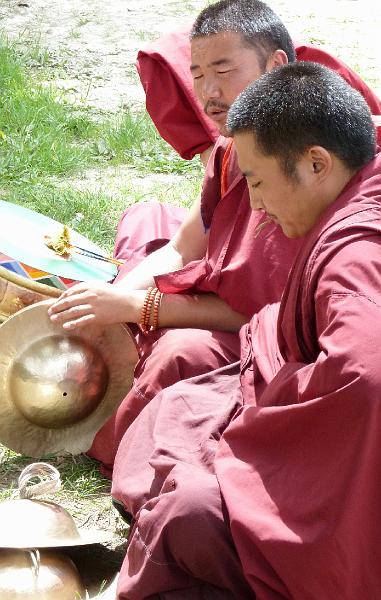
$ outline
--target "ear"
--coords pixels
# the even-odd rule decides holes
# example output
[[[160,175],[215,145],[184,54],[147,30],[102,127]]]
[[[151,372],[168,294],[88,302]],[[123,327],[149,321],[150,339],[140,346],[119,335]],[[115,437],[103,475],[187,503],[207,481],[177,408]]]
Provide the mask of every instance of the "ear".
[[[330,152],[323,147],[319,146],[313,146],[308,149],[305,157],[307,160],[308,168],[311,174],[315,179],[319,183],[325,180],[330,174],[332,170],[333,165],[333,161]]]
[[[283,50],[279,49],[277,49],[268,59],[266,63],[266,72],[270,71],[275,67],[284,66],[282,65],[288,64],[288,58],[286,54]]]

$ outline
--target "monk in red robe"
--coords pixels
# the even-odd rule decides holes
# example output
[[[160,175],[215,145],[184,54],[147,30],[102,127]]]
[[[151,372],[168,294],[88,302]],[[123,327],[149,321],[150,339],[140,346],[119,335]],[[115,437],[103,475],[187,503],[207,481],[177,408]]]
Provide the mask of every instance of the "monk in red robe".
[[[291,238],[304,238],[280,303],[264,307],[241,332],[242,347],[240,373],[236,364],[177,384],[163,391],[147,406],[123,437],[115,462],[113,494],[134,517],[128,549],[118,582],[117,600],[176,600],[185,599],[330,600],[380,597],[381,488],[378,483],[381,458],[381,381],[379,340],[381,331],[381,155],[377,153],[375,132],[369,109],[359,94],[329,69],[314,63],[294,63],[265,74],[240,95],[229,111],[228,124],[234,137],[240,167],[247,178],[252,209],[265,213]]]
[[[156,285],[163,294],[158,312],[158,328],[154,327],[152,310],[150,316],[151,331],[144,333],[135,328],[141,356],[136,368],[133,388],[116,413],[96,436],[89,454],[104,463],[104,473],[110,476],[116,451],[123,434],[143,408],[160,390],[180,380],[201,374],[234,362],[239,358],[239,328],[264,305],[279,300],[291,265],[299,245],[299,240],[288,240],[274,223],[261,230],[265,217],[250,210],[247,185],[238,167],[234,150],[226,137],[220,137],[208,165],[200,199],[196,202],[170,242],[165,243],[181,221],[182,215],[179,209],[168,212],[160,205],[141,205],[128,210],[119,227],[116,248],[116,257],[127,259],[126,264],[120,271],[115,284],[80,284],[65,292],[50,310],[51,318],[73,330],[92,321],[104,324],[115,322],[141,323],[149,286]],[[295,49],[287,30],[271,9],[260,1],[231,0],[212,5],[199,16],[193,29],[191,72],[195,83],[195,91],[207,114],[222,133],[226,133],[225,124],[228,108],[247,84],[266,71],[295,59]],[[347,70],[342,74],[360,88],[375,109],[377,104],[374,95]],[[138,232],[138,218],[143,223]],[[237,21],[242,30],[237,31]]]

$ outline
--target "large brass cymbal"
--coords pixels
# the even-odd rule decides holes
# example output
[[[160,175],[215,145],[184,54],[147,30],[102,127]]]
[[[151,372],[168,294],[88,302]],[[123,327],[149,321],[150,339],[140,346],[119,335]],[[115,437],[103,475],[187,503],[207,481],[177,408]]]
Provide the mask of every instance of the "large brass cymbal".
[[[53,324],[48,317],[47,309],[53,301],[47,300],[20,310],[0,326],[0,443],[15,451],[34,457],[40,457],[52,453],[80,453],[89,449],[95,434],[114,411],[132,386],[133,372],[138,356],[135,340],[127,327],[117,323],[103,328],[92,325],[87,326],[77,333],[66,332],[58,325]]]
[[[86,593],[77,569],[73,562],[69,557],[54,551],[42,551],[0,550],[0,596],[2,600],[73,600],[86,597]]]
[[[43,500],[31,499],[11,499],[0,502],[0,548],[28,549],[39,548],[70,547],[98,543],[102,543],[110,540],[111,534],[105,531],[97,530],[78,529],[73,518],[65,508],[56,503]]]

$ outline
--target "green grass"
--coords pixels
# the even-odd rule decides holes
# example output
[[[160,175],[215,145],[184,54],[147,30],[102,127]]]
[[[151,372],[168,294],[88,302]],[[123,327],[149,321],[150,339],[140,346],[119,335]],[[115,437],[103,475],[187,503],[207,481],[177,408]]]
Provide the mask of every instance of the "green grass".
[[[200,176],[201,170],[198,159],[191,161],[184,161],[160,136],[147,113],[134,114],[127,112],[117,118],[114,122],[103,125],[103,132],[100,128],[100,136],[98,140],[98,152],[113,159],[113,163],[126,163],[134,166],[143,172],[195,174]]]
[[[200,169],[196,161],[184,161],[163,141],[146,113],[135,114],[127,112],[115,118],[109,118],[97,123],[84,111],[78,112],[60,98],[57,91],[37,85],[32,85],[26,80],[20,67],[14,63],[12,71],[8,66],[8,77],[4,72],[0,78],[1,93],[0,98],[0,128],[2,132],[0,140],[0,182],[37,182],[41,177],[70,175],[100,163],[127,164],[144,172],[175,173],[187,173],[199,175]],[[0,56],[0,65],[4,56]]]
[[[112,115],[84,106],[75,107],[68,103],[64,94],[46,82],[46,68],[49,64],[49,56],[35,42],[28,53],[28,46],[16,42],[11,44],[0,36],[0,198],[21,204],[70,226],[108,250],[112,249],[118,218],[127,205],[153,198],[188,207],[197,194],[201,179],[201,167],[198,160],[184,161],[160,136],[147,113],[127,111],[117,115]],[[128,169],[126,181],[119,182],[119,189],[111,192],[103,185],[94,188],[86,174],[93,169],[102,176],[109,168],[124,167]],[[133,179],[152,174],[180,176],[179,182],[172,186],[159,182],[154,189],[129,183]],[[81,189],[71,181],[82,181]],[[30,69],[31,65],[39,65],[40,69]]]
[[[94,114],[88,109],[79,110],[67,103],[64,94],[53,87],[44,85],[26,70],[26,53],[19,57],[16,48],[3,40],[0,44],[0,139],[0,180],[2,184],[9,182],[16,184],[28,182],[37,182],[42,178],[52,176],[67,176],[95,165],[110,164],[127,164],[144,172],[175,173],[189,173],[199,177],[200,171],[197,161],[183,161],[160,136],[146,113],[127,112],[116,116]],[[38,49],[33,48],[33,56]]]
[[[0,179],[2,183],[9,181],[19,182],[26,181],[36,181],[44,175],[62,175],[80,168],[88,163],[91,155],[89,147],[84,144],[80,134],[84,131],[88,132],[90,124],[86,122],[86,128],[78,129],[78,118],[68,106],[61,102],[57,92],[50,87],[46,88],[28,79],[11,48],[3,45],[0,49],[0,129],[3,133],[0,148]],[[82,124],[85,117],[81,117]]]

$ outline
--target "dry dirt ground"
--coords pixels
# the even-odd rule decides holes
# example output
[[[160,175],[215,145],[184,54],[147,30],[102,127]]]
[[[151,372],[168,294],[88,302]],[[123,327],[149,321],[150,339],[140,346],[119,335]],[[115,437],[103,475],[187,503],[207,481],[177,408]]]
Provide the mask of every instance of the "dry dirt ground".
[[[117,112],[126,107],[143,107],[144,97],[134,66],[137,50],[149,41],[192,20],[199,10],[207,3],[203,0],[90,0],[65,0],[58,2],[51,0],[0,0],[0,29],[12,38],[21,36],[25,44],[32,46],[38,44],[49,51],[49,64],[51,68],[51,80],[59,87],[65,89],[72,102],[97,109]],[[269,2],[285,22],[294,38],[326,46],[361,74],[370,85],[381,95],[381,4],[375,0],[288,0],[274,0]],[[127,174],[119,167],[117,173],[108,168],[99,173],[91,172],[82,182],[81,186],[93,186],[95,180],[99,186],[118,185]],[[110,510],[109,501],[106,496],[103,504],[94,506],[90,521],[107,529],[122,527]],[[145,178],[145,184],[151,181],[153,190],[156,179]],[[122,531],[114,546],[123,542]],[[80,505],[74,512],[81,513]],[[169,176],[169,182],[173,182],[173,176]]]

